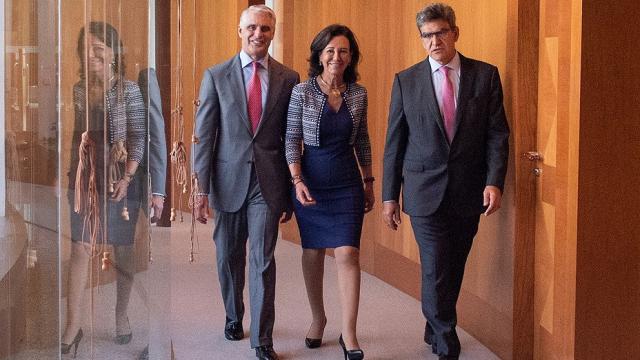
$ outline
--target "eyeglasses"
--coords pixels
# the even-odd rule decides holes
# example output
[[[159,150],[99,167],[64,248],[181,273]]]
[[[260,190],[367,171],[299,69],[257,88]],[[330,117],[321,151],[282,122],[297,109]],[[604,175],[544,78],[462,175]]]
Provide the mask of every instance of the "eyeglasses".
[[[420,36],[421,38],[431,40],[435,38],[441,40],[449,34],[452,30],[450,29],[444,29],[436,32],[424,33],[421,32]]]

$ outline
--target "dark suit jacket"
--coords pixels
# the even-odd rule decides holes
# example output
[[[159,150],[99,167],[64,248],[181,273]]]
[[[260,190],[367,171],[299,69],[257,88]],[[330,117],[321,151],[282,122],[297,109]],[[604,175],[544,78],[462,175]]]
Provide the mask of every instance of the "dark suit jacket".
[[[460,56],[461,71],[456,118],[456,132],[451,144],[446,139],[443,120],[440,113],[433,86],[430,63],[427,59],[397,74],[393,84],[383,165],[383,201],[398,200],[401,188],[403,193],[403,211],[412,216],[429,216],[442,207],[460,216],[476,215],[483,212],[483,191],[486,185],[495,185],[502,190],[507,169],[509,128],[505,116],[500,78],[496,67],[486,63]]]
[[[266,103],[259,126],[253,135],[247,111],[247,103],[240,58],[236,55],[228,61],[210,68],[204,72],[200,90],[200,104],[196,119],[196,133],[200,142],[194,146],[193,164],[203,193],[208,193],[210,202],[214,209],[227,212],[235,212],[243,205],[249,189],[252,167],[256,173],[263,197],[273,211],[281,212],[291,208],[289,173],[284,153],[284,141],[287,110],[292,89],[299,81],[299,75],[273,59],[269,58],[269,85]]]

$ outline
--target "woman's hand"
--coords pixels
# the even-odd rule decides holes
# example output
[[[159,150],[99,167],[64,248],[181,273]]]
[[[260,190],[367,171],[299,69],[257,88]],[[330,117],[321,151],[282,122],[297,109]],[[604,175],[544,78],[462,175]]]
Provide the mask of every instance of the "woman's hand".
[[[364,191],[365,199],[364,203],[365,207],[364,208],[364,212],[366,213],[372,210],[375,203],[375,197],[374,193],[373,184],[372,182],[366,182],[364,186]]]
[[[308,206],[315,205],[316,203],[315,199],[312,198],[307,187],[303,181],[299,181],[293,186],[295,186],[296,198],[303,206]]]
[[[115,202],[119,202],[120,201],[124,198],[126,197],[128,188],[130,182],[123,178],[124,179],[121,179],[116,183],[114,187],[114,191],[111,196],[111,200]]]

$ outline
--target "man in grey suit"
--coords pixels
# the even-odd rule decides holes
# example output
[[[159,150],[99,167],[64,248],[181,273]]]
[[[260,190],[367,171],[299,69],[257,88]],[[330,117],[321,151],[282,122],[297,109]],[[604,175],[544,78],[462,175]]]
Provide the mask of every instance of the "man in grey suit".
[[[138,78],[138,83],[142,93],[148,113],[148,131],[149,136],[148,155],[146,159],[148,163],[152,197],[150,207],[153,213],[151,220],[152,223],[159,221],[161,217],[163,209],[165,194],[167,159],[167,149],[166,142],[160,90],[155,69],[150,68],[140,71]]]
[[[155,69],[151,68],[141,70],[138,76],[138,84],[141,90],[147,111],[149,144],[148,145],[148,152],[144,159],[145,165],[148,164],[148,172],[150,179],[151,204],[149,204],[152,214],[150,222],[155,223],[159,226],[164,206],[165,195],[167,160],[167,151],[165,132],[165,124],[162,112],[162,99]],[[149,360],[149,346],[147,345],[139,355],[138,360]],[[144,185],[145,189],[144,194],[148,194],[148,181]],[[164,345],[170,344],[170,339],[165,339]],[[159,346],[160,349],[153,350],[159,353],[163,348]],[[150,320],[155,321],[161,323],[161,320],[155,319]]]
[[[464,57],[454,48],[459,35],[453,9],[446,4],[430,4],[417,14],[417,24],[423,44],[429,55],[427,59],[397,74],[393,84],[383,165],[383,219],[391,229],[396,230],[401,221],[398,201],[401,188],[403,193],[403,211],[409,215],[420,253],[422,273],[422,309],[426,320],[424,340],[441,359],[459,359],[460,345],[455,328],[457,320],[456,305],[460,290],[466,261],[478,226],[480,214],[489,215],[499,209],[507,166],[509,129],[505,116],[500,78],[496,67],[485,63]]]
[[[291,216],[290,182],[284,152],[284,136],[286,128],[286,114],[292,89],[299,81],[299,75],[268,56],[268,48],[275,31],[275,12],[263,5],[256,5],[244,10],[240,18],[238,33],[242,41],[242,50],[238,55],[205,71],[200,90],[200,105],[196,119],[196,136],[200,139],[194,150],[194,166],[202,192],[194,209],[195,215],[200,222],[206,223],[210,202],[215,212],[213,239],[216,245],[218,274],[226,313],[225,337],[230,340],[241,340],[244,335],[242,325],[244,312],[243,295],[247,237],[249,242],[249,281],[251,324],[250,341],[259,359],[277,359],[272,340],[276,270],[274,257],[279,221],[287,221]]]

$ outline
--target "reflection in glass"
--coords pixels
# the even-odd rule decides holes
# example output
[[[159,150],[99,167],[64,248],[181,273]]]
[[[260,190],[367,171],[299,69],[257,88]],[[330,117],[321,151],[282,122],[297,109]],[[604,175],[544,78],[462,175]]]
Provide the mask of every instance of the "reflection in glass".
[[[152,166],[147,147],[149,113],[140,88],[133,80],[148,66],[149,36],[148,29],[149,1],[74,0],[4,0],[0,6],[1,50],[0,72],[4,78],[0,100],[0,194],[0,360],[72,358],[73,354],[82,359],[136,359],[147,346],[156,357],[170,352],[155,339],[168,343],[163,330],[155,331],[149,345],[150,307],[156,313],[168,311],[168,307],[159,308],[158,303],[167,296],[166,273],[150,270],[149,189],[147,173]],[[153,190],[156,213],[161,211],[163,190]],[[156,175],[156,188],[163,189],[164,174]],[[157,152],[166,154],[166,145],[157,141]],[[157,128],[163,130],[164,122],[160,114]],[[156,286],[149,286],[152,278]]]
[[[146,111],[141,92],[137,84],[125,78],[126,68],[123,43],[116,29],[106,22],[93,21],[81,30],[77,42],[77,53],[80,63],[79,80],[73,87],[74,127],[71,146],[68,201],[73,211],[70,216],[71,253],[69,266],[66,323],[61,339],[60,350],[62,354],[75,354],[87,331],[81,327],[89,325],[94,339],[104,334],[108,324],[94,322],[97,317],[104,321],[110,317],[104,313],[113,307],[95,299],[103,297],[104,290],[96,291],[94,287],[110,271],[115,271],[115,330],[110,341],[117,345],[128,345],[133,337],[128,308],[135,275],[135,252],[134,243],[140,210],[143,206],[145,177],[137,171],[145,153]],[[83,317],[83,306],[88,302],[91,307],[89,323]],[[100,263],[100,271],[94,272],[96,263]],[[88,280],[90,285],[90,292],[84,291]]]

